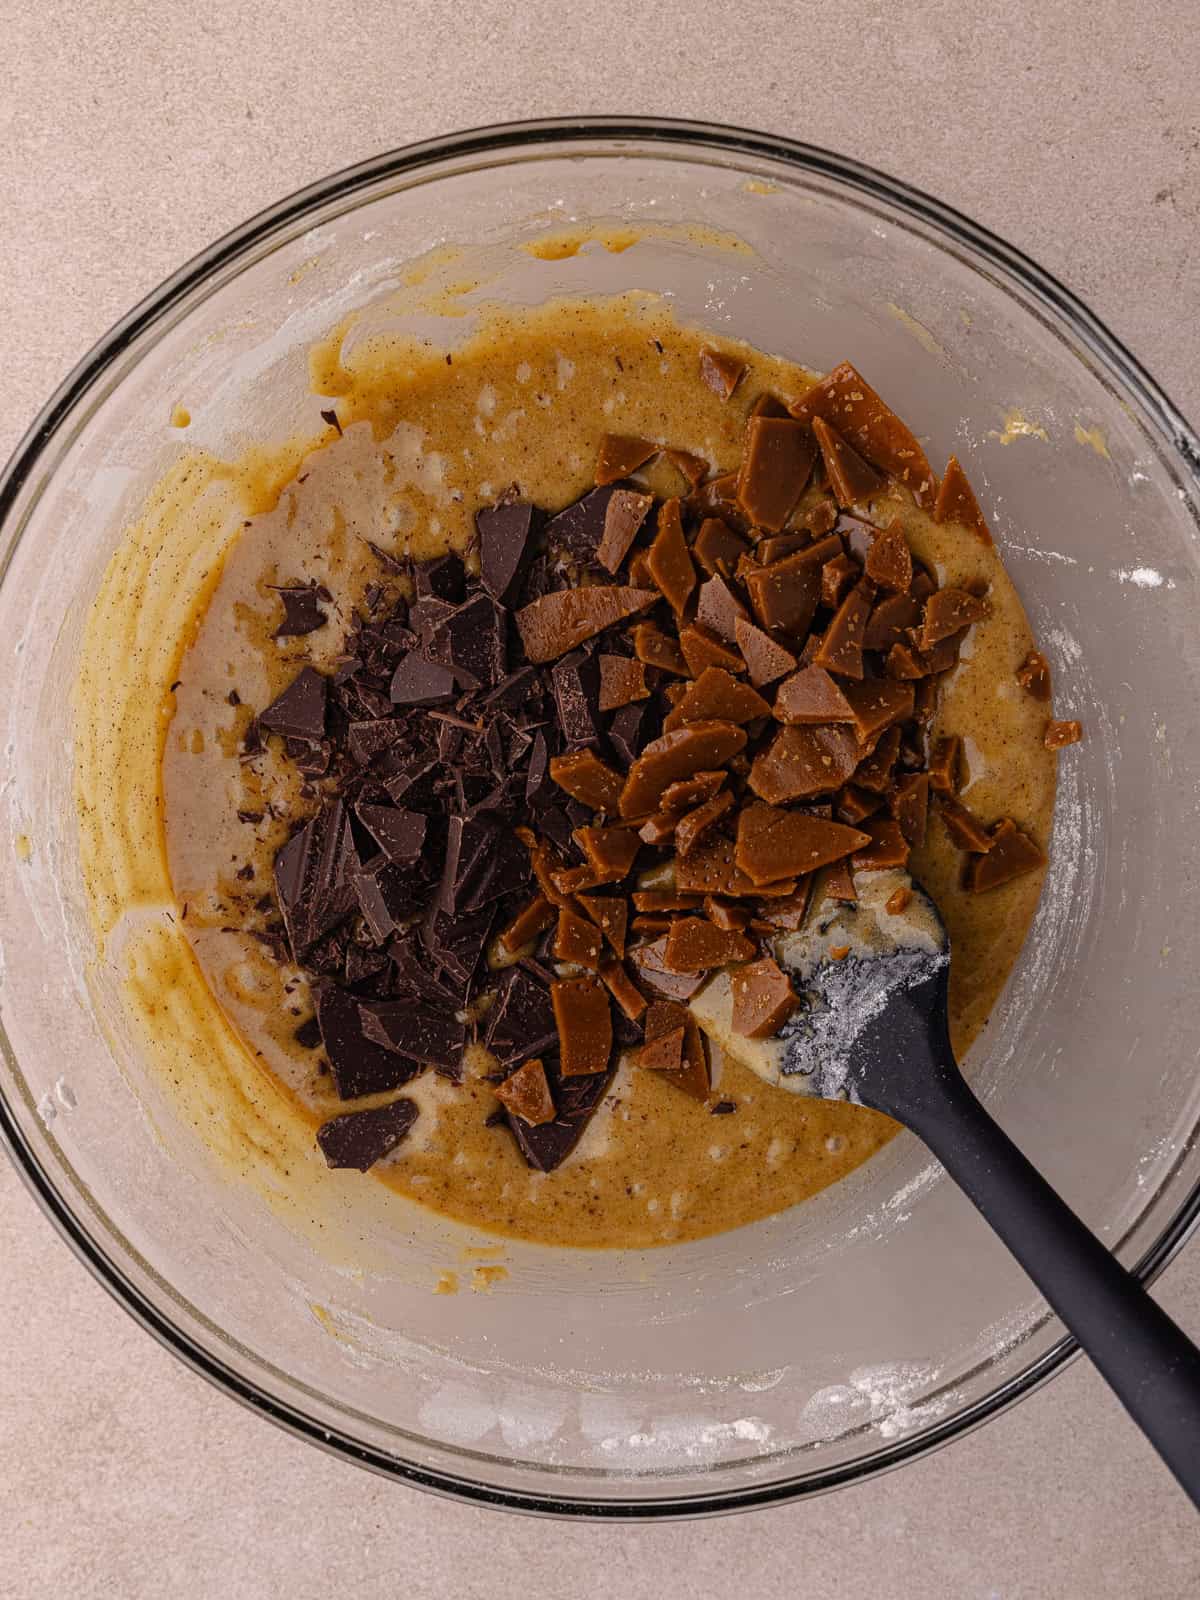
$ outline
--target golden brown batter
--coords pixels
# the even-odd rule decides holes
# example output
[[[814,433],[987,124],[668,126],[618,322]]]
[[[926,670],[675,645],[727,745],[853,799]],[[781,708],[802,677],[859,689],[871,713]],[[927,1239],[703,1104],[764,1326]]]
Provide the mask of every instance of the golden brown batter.
[[[263,1098],[282,1080],[295,1122],[309,1140],[316,1121],[343,1109],[290,1032],[311,1010],[302,979],[279,970],[244,931],[247,905],[270,892],[272,857],[287,831],[265,808],[294,815],[296,776],[281,759],[270,764],[265,785],[237,760],[237,743],[251,717],[311,659],[320,667],[336,651],[355,602],[381,573],[363,540],[422,558],[469,545],[475,511],[516,479],[523,497],[553,510],[589,488],[599,437],[610,429],[646,436],[697,453],[723,471],[738,463],[745,407],[762,388],[795,399],[812,381],[801,369],[739,347],[751,367],[733,407],[696,382],[699,347],[712,337],[677,325],[659,301],[630,294],[607,304],[560,301],[529,312],[487,314],[469,340],[452,351],[343,329],[312,357],[318,392],[336,396],[341,427],[286,480],[275,504],[248,520],[211,591],[198,587],[161,769],[170,876],[186,932],[214,995],[258,1061]],[[484,1127],[495,1096],[471,1071],[460,1089],[429,1073],[403,1091],[422,1106],[413,1134],[376,1172],[393,1190],[480,1227],[555,1244],[634,1247],[694,1238],[761,1217],[807,1197],[854,1169],[894,1133],[895,1124],[870,1111],[782,1095],[727,1060],[718,1087],[739,1109],[719,1119],[651,1074],[622,1069],[574,1155],[550,1176],[530,1171],[506,1131]],[[1013,673],[1033,642],[1019,601],[996,555],[959,527],[934,525],[897,489],[892,494],[914,550],[949,584],[980,577],[990,585],[992,617],[975,628],[960,667],[944,683],[939,728],[963,734],[970,772],[965,798],[983,816],[1013,814],[1040,842],[1049,839],[1055,759],[1040,743],[1045,712],[1019,690]],[[940,905],[954,944],[953,1024],[960,1052],[984,1023],[1022,943],[1040,891],[1040,872],[975,898],[958,888],[959,854],[936,822],[912,867]],[[335,597],[331,625],[299,641],[270,638],[280,611],[270,583],[323,583]],[[245,485],[267,506],[273,489],[250,462]],[[674,469],[663,465],[653,486],[662,494],[679,491]]]

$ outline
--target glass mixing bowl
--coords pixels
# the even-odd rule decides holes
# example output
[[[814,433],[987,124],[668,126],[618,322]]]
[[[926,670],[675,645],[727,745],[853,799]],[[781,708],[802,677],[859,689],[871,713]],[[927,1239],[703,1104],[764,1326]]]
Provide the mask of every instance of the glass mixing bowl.
[[[187,435],[219,451],[311,424],[304,351],[343,314],[395,288],[411,258],[447,243],[486,250],[500,299],[638,287],[672,295],[680,315],[823,369],[851,358],[944,458],[962,455],[1054,668],[1058,714],[1082,717],[1087,741],[1063,759],[1050,882],[1021,963],[967,1067],[992,1111],[1121,1259],[1149,1280],[1182,1243],[1200,1204],[1196,881],[1200,875],[1200,632],[1196,629],[1198,441],[1158,387],[1084,307],[1022,255],[941,205],[869,169],[787,140],[692,123],[542,121],[457,135],[390,154],[323,181],[250,222],[180,271],[104,338],[44,408],[0,486],[5,566],[0,596],[7,844],[0,863],[2,1126],[17,1165],[71,1246],[129,1311],[194,1369],[283,1427],[393,1477],[478,1501],[563,1514],[646,1518],[727,1510],[810,1494],[907,1461],[992,1415],[1064,1364],[1072,1347],[1022,1275],[912,1136],[903,1134],[846,1182],[793,1211],[707,1241],[642,1253],[563,1252],[507,1243],[508,1278],[487,1294],[433,1295],[436,1273],[484,1241],[341,1174],[326,1179],[324,1243],[215,1166],[124,1028],[112,973],[97,961],[84,916],[71,795],[71,691],[86,611],[124,524],[183,447],[171,413],[183,401],[194,419]],[[643,232],[636,246],[539,261],[518,247],[546,230],[599,220]],[[716,248],[692,223],[738,236],[749,249]]]

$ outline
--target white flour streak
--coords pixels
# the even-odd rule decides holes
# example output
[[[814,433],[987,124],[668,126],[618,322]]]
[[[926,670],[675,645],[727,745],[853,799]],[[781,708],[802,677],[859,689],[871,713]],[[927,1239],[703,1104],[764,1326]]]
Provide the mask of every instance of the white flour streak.
[[[1077,558],[1054,550],[1020,545],[1004,540],[1004,555],[1012,553],[1051,563],[1058,563],[1071,566],[1078,565]]]
[[[1175,588],[1174,579],[1166,578],[1156,569],[1149,567],[1139,567],[1131,569],[1123,568],[1113,569],[1112,574],[1119,582],[1133,585],[1141,589]]]

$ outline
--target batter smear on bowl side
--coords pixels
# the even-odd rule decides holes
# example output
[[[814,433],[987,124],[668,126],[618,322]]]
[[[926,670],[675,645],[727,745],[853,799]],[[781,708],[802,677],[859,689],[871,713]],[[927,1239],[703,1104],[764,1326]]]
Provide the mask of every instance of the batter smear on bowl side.
[[[1058,751],[1080,730],[1050,718],[1048,672],[959,463],[935,473],[916,437],[848,363],[824,377],[675,321],[659,300],[629,295],[488,312],[454,349],[342,329],[312,356],[325,436],[243,528],[197,613],[178,675],[161,771],[166,847],[178,913],[216,1003],[331,1165],[361,1169],[405,1196],[476,1227],[557,1245],[639,1247],[702,1237],[774,1213],[834,1183],[882,1147],[896,1125],[864,1108],[772,1095],[749,1068],[794,1008],[786,940],[828,904],[852,902],[880,873],[913,874],[935,900],[955,946],[951,1023],[960,1056],[985,1022],[1027,934],[1045,873]]]

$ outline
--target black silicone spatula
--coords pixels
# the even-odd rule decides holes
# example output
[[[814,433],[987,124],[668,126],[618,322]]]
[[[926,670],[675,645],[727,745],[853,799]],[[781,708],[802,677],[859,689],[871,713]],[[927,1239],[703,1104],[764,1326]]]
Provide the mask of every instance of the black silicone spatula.
[[[914,887],[914,907],[933,936],[909,945],[853,950],[839,960],[823,958],[797,986],[806,1001],[787,1028],[780,1082],[822,1098],[849,1098],[889,1115],[920,1136],[998,1234],[1100,1371],[1191,1498],[1200,1509],[1200,1351],[1069,1208],[992,1119],[963,1079],[951,1048],[948,1020],[949,941],[931,901]]]

